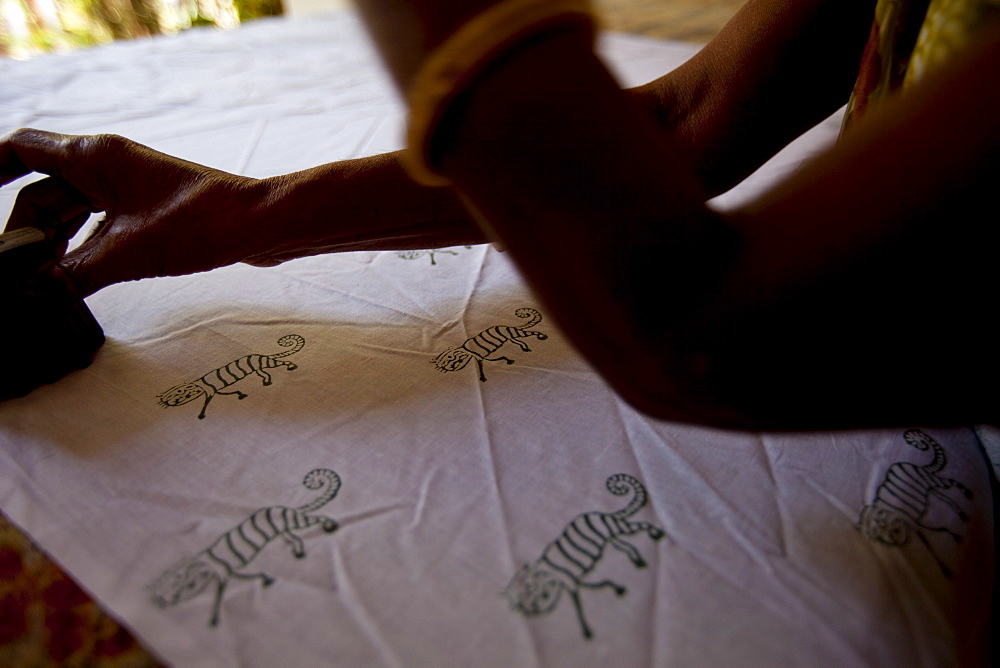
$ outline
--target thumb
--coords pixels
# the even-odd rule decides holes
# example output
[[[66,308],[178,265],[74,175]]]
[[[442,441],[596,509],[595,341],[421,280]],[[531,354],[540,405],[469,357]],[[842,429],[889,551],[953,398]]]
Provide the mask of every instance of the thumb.
[[[83,243],[60,258],[47,269],[50,274],[65,285],[76,298],[83,299],[112,284],[159,276],[175,275],[167,272],[160,254],[150,250],[146,244],[138,243],[137,235],[133,234],[127,218],[106,216],[100,219]]]
[[[67,296],[77,301],[83,299],[112,284],[127,279],[123,278],[115,279],[115,272],[108,269],[111,263],[106,260],[102,245],[98,239],[90,239],[79,247],[61,257],[45,269],[44,273],[52,280],[60,284],[66,291]]]

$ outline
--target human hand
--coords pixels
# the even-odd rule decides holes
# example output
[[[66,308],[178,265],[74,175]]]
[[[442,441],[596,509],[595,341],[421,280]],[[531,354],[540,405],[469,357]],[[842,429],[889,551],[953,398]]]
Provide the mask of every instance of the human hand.
[[[245,224],[266,196],[264,181],[234,175],[175,158],[115,135],[66,135],[23,128],[0,139],[0,186],[35,171],[48,176],[21,188],[7,223],[6,231],[29,227],[39,227],[56,246],[56,260],[44,269],[64,284],[81,299],[113,283],[151,277],[196,273],[237,262],[252,251],[243,246]],[[105,214],[89,237],[76,249],[66,254],[67,243],[97,211]]]

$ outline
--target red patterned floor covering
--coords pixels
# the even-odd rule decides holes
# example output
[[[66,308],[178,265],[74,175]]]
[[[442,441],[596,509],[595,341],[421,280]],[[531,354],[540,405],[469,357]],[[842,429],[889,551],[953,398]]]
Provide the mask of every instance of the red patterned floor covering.
[[[130,633],[109,616],[71,579],[18,529],[0,513],[0,666],[40,668],[52,666],[68,667],[79,666],[115,668],[151,667],[162,665],[136,642]]]

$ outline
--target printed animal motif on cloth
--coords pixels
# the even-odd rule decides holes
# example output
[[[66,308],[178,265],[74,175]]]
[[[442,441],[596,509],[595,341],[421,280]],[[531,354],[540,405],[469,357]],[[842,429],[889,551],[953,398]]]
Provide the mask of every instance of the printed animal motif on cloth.
[[[209,626],[218,626],[223,593],[231,579],[258,579],[267,587],[275,580],[264,572],[248,573],[242,571],[274,538],[280,537],[289,545],[295,558],[305,558],[304,540],[294,532],[318,525],[329,534],[339,527],[334,519],[312,513],[334,498],[340,489],[341,481],[337,473],[329,469],[317,468],[306,474],[302,484],[308,489],[323,491],[314,501],[298,507],[272,506],[259,509],[233,528],[222,535],[206,549],[170,568],[154,581],[150,588],[154,604],[162,608],[175,605],[199,595],[214,583],[215,594]]]
[[[562,593],[567,592],[572,599],[584,637],[590,639],[593,633],[584,615],[579,593],[581,588],[595,589],[611,587],[619,597],[626,593],[625,587],[609,580],[590,582],[584,579],[595,567],[603,555],[606,546],[610,545],[627,555],[636,568],[644,568],[646,564],[636,547],[621,538],[644,532],[655,541],[664,538],[664,531],[648,522],[635,522],[628,519],[647,503],[646,489],[634,476],[616,473],[607,479],[606,486],[611,493],[620,496],[633,492],[633,498],[623,509],[609,513],[595,511],[583,513],[574,517],[557,539],[547,545],[538,560],[523,567],[506,587],[504,594],[513,609],[529,617],[548,613],[555,609]]]
[[[958,521],[965,522],[970,518],[944,490],[958,490],[967,500],[973,497],[972,492],[958,481],[941,475],[947,463],[946,452],[937,441],[921,430],[908,430],[903,436],[907,443],[920,450],[933,452],[933,459],[927,464],[919,465],[908,462],[896,462],[889,466],[883,481],[878,487],[873,501],[861,510],[858,527],[868,540],[891,546],[905,546],[915,534],[935,560],[946,577],[951,577],[952,573],[937,553],[925,532],[947,533],[956,543],[963,537],[949,526],[934,526],[927,523],[927,515],[932,499],[937,499],[953,512]]]
[[[255,374],[261,378],[264,386],[272,385],[272,376],[265,370],[284,366],[289,371],[297,369],[297,364],[281,359],[302,350],[306,340],[298,334],[289,334],[278,339],[278,345],[291,349],[283,352],[272,354],[251,354],[233,361],[208,373],[196,380],[173,387],[157,396],[161,407],[181,406],[201,396],[205,399],[198,419],[204,419],[208,404],[215,395],[237,395],[239,400],[246,398],[246,394],[238,390],[223,391],[251,374]]]
[[[483,364],[484,361],[502,361],[509,365],[514,364],[514,360],[508,357],[496,354],[506,342],[513,343],[526,352],[531,352],[530,348],[522,339],[532,336],[541,341],[548,338],[546,334],[529,329],[540,323],[542,316],[539,311],[527,307],[515,310],[515,316],[529,320],[521,325],[511,326],[493,326],[468,339],[460,346],[446,350],[432,360],[437,370],[443,372],[457,371],[467,366],[470,361],[475,360],[479,371],[479,377],[482,382],[486,381]]]
[[[435,254],[441,254],[446,253],[455,256],[460,255],[456,251],[444,248],[436,248],[432,249],[416,250],[396,251],[397,257],[407,260],[415,260],[425,256],[429,257],[431,265],[436,265]],[[473,247],[466,244],[465,249],[470,249]]]

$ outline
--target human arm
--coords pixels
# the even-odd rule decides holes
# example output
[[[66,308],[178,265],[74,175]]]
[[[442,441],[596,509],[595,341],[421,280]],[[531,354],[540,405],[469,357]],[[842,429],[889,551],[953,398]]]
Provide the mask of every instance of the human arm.
[[[59,228],[59,237],[71,237],[93,210],[105,211],[106,221],[95,236],[58,263],[64,275],[72,277],[81,294],[87,295],[111,283],[153,276],[184,274],[242,261],[264,265],[305,255],[342,250],[419,248],[474,243],[486,240],[451,190],[420,188],[402,173],[396,153],[331,164],[267,179],[249,179],[178,160],[113,136],[72,137],[23,130],[0,140],[0,184],[34,170],[60,175],[23,189],[8,228],[34,225]],[[685,146],[710,192],[726,188],[791,138],[788,129],[805,127],[831,110],[829,101],[802,94],[801,72],[778,56],[794,48],[792,62],[815,60],[824,49],[840,48],[846,40],[829,38],[830,30],[845,22],[844,16],[818,21],[785,5],[816,4],[755,0],[701,53],[684,66],[647,85],[627,91],[627,95],[654,114],[663,133]],[[797,123],[779,124],[768,120],[794,113],[803,117]],[[747,138],[756,138],[758,151],[746,148]],[[810,39],[790,40],[795,33],[808,33]],[[755,86],[765,92],[754,97]]]
[[[961,326],[972,308],[992,300],[997,284],[984,259],[997,242],[994,226],[978,224],[977,210],[990,206],[990,184],[997,182],[1000,138],[1000,36],[990,29],[967,57],[904,100],[862,121],[842,144],[747,209],[725,216],[703,206],[705,195],[683,149],[621,93],[580,34],[567,29],[540,35],[493,63],[457,102],[446,144],[437,146],[440,172],[478,208],[484,223],[506,243],[520,268],[578,348],[625,399],[655,417],[738,427],[807,428],[990,421],[1000,396],[979,379],[1000,370],[995,348],[979,329]]]
[[[7,224],[7,231],[28,226],[40,227],[64,247],[93,211],[104,211],[106,221],[78,248],[60,259],[52,272],[69,283],[70,289],[82,298],[116,282],[205,271],[238,262],[268,266],[296,257],[334,251],[423,248],[484,242],[485,238],[447,189],[425,189],[413,183],[398,164],[397,154],[386,154],[335,163],[266,179],[242,177],[172,157],[114,135],[74,136],[24,129],[0,140],[0,184],[34,171],[51,175],[21,189]]]

